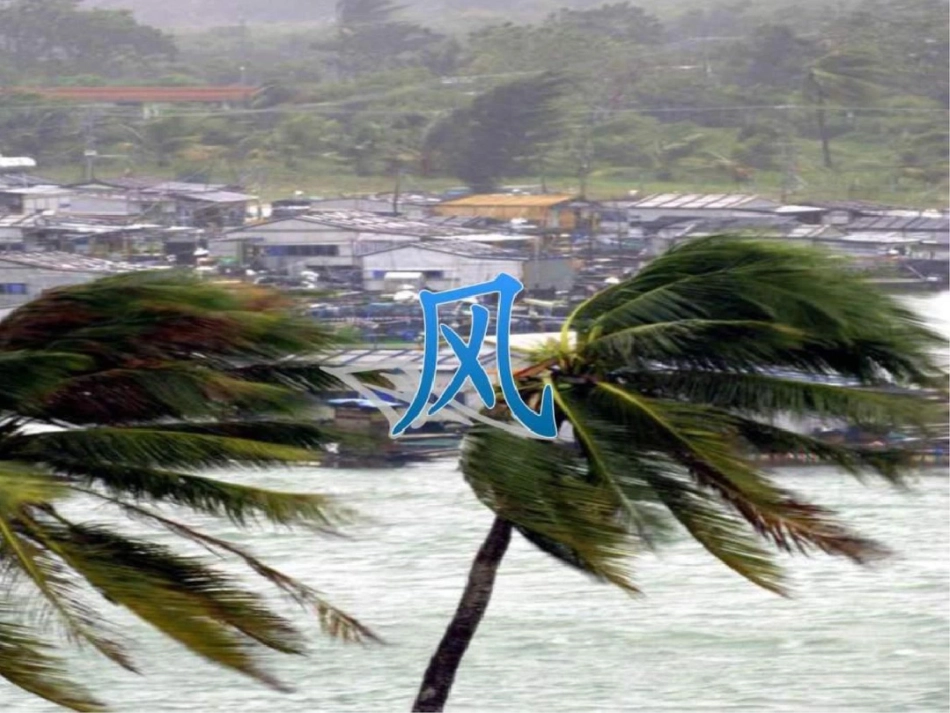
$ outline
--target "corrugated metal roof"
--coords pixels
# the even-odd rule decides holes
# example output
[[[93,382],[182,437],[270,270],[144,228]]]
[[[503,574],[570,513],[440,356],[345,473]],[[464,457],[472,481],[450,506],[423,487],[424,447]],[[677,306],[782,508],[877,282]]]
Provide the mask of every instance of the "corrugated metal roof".
[[[51,252],[24,252],[0,253],[0,261],[24,267],[28,267],[67,272],[121,273],[142,270],[154,269],[154,266],[146,266],[129,263],[112,261],[78,255],[70,253],[50,251]]]
[[[909,244],[922,242],[924,236],[909,236],[905,234],[896,232],[873,232],[852,232],[842,236],[833,238],[837,241],[856,243]]]
[[[0,156],[0,168],[32,168],[36,167],[36,161],[30,157],[10,157]]]
[[[349,349],[328,353],[321,362],[331,367],[364,368],[368,370],[397,367],[412,369],[421,369],[424,353],[422,349],[382,349]],[[452,349],[444,349],[439,352],[436,364],[439,371],[457,370],[461,364],[457,355]],[[496,350],[486,345],[479,353],[478,358],[483,367],[495,362]]]
[[[630,208],[638,209],[715,210],[729,209],[740,210],[770,210],[779,206],[777,202],[756,195],[742,194],[688,194],[664,193],[651,195],[626,204]]]
[[[41,220],[42,216],[36,213],[25,215],[0,215],[0,227],[35,227]]]
[[[421,237],[444,237],[471,235],[473,231],[455,227],[449,227],[397,217],[385,216],[363,211],[326,210],[309,212],[286,220],[298,220],[340,229],[361,232],[403,235]]]
[[[58,185],[32,185],[34,186],[0,187],[0,192],[9,194],[24,195],[71,195],[73,192]]]
[[[463,240],[444,239],[439,241],[406,243],[390,246],[363,254],[367,255],[413,248],[443,253],[456,256],[487,259],[513,260],[518,261],[528,259],[515,251],[495,247],[485,243]]]
[[[172,192],[175,196],[185,199],[205,202],[220,203],[238,203],[256,200],[256,196],[235,192],[220,190],[200,192],[186,191],[188,192]]]
[[[227,184],[210,184],[192,182],[172,181],[167,181],[149,186],[142,191],[152,193],[193,193],[202,194],[227,189]]]
[[[11,186],[15,187],[20,186],[47,185],[57,185],[55,181],[32,174],[20,172],[10,172],[6,173],[0,173],[0,185],[5,186]]]
[[[576,196],[569,194],[552,194],[530,195],[508,194],[479,194],[442,202],[437,206],[458,207],[550,207],[575,200]]]
[[[849,227],[857,231],[878,231],[923,232],[941,232],[950,230],[950,217],[939,218],[915,216],[911,217],[889,216],[875,217],[861,217],[853,221]]]

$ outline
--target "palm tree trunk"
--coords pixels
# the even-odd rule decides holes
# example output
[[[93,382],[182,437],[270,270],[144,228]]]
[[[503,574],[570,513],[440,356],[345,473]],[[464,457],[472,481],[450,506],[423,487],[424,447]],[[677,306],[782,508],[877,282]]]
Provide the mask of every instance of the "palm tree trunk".
[[[421,712],[441,712],[449,695],[457,670],[466,651],[489,604],[498,568],[510,542],[512,527],[509,522],[496,517],[486,539],[481,546],[472,564],[467,584],[453,618],[429,663],[412,709],[414,713]]]
[[[830,140],[828,136],[826,124],[826,115],[824,105],[824,99],[823,94],[819,93],[816,111],[816,117],[822,148],[823,162],[824,168],[832,168],[833,164],[830,147]]]

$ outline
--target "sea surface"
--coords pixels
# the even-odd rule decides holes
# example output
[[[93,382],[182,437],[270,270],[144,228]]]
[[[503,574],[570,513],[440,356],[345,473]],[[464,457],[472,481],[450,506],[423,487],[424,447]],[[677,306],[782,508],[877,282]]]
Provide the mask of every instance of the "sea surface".
[[[936,712],[950,709],[950,482],[945,471],[921,471],[911,492],[900,492],[882,483],[861,484],[827,469],[780,470],[782,483],[836,508],[853,527],[889,545],[895,555],[871,570],[826,557],[785,559],[796,596],[786,599],[764,592],[736,576],[684,536],[657,554],[642,554],[635,569],[643,597],[633,598],[563,567],[516,537],[501,569],[491,606],[459,672],[447,711],[565,712],[588,711]],[[395,470],[363,471],[320,469],[223,474],[227,478],[267,487],[333,493],[357,509],[368,519],[347,528],[348,540],[284,531],[241,532],[224,523],[196,520],[210,532],[247,546],[270,563],[322,590],[330,599],[374,628],[388,642],[384,645],[348,645],[327,640],[305,612],[293,615],[311,634],[313,651],[309,657],[272,657],[271,670],[297,690],[280,694],[190,655],[127,618],[115,617],[135,639],[145,676],[126,673],[85,653],[70,662],[70,672],[93,688],[119,713],[288,713],[408,711],[426,663],[443,632],[464,585],[470,560],[490,525],[491,515],[475,502],[451,460]],[[0,711],[50,713],[59,709],[0,682]],[[950,294],[912,300],[940,328],[950,332]],[[96,516],[85,503],[75,503],[73,512]]]

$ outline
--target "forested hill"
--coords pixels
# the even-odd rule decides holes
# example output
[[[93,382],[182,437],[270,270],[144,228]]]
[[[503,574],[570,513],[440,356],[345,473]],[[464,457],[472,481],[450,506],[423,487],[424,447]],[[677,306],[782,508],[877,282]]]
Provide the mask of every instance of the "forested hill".
[[[239,17],[251,24],[282,23],[324,24],[333,21],[336,0],[162,0],[83,0],[82,6],[131,10],[140,22],[174,29],[201,28],[234,24]],[[406,16],[421,20],[432,26],[458,26],[464,24],[494,22],[505,20],[536,20],[562,8],[587,9],[604,4],[603,0],[406,0],[398,4],[404,8]],[[807,6],[828,7],[830,12],[840,12],[854,4],[853,0],[803,0],[795,4],[784,0],[738,0],[730,4],[739,9],[755,7],[757,13],[766,14],[773,9]],[[659,16],[671,16],[708,6],[706,0],[641,0],[635,4]]]
[[[335,0],[165,0],[161,3],[150,0],[85,0],[82,6],[112,9],[127,9],[132,11],[138,21],[157,26],[178,29],[233,25],[239,17],[253,24],[272,23],[327,23],[333,20]]]
[[[72,179],[92,146],[98,153],[97,174],[156,171],[177,176],[212,175],[262,192],[370,189],[404,179],[406,185],[466,184],[482,189],[507,181],[587,190],[600,195],[636,190],[769,192],[800,201],[830,196],[929,205],[947,202],[950,91],[947,0],[755,0],[545,0],[378,0],[96,0],[0,0],[0,87],[14,95],[0,100],[0,154],[33,157],[44,172],[59,171]],[[82,105],[48,98],[50,87],[238,85],[254,94],[241,104],[137,106],[127,100]],[[101,6],[106,2],[142,10],[139,16]]]

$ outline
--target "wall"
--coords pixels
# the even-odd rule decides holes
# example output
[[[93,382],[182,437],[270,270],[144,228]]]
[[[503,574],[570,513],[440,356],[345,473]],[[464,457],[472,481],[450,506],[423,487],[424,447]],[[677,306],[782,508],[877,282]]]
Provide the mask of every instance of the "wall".
[[[575,226],[576,217],[572,208],[554,206],[490,205],[461,205],[437,204],[432,207],[433,214],[438,216],[455,217],[480,217],[498,220],[509,221],[516,218],[524,219],[548,229],[572,230]]]
[[[717,219],[740,218],[766,214],[770,215],[773,211],[765,208],[758,210],[724,208],[720,209],[706,209],[702,208],[684,209],[659,207],[655,208],[638,208],[633,206],[628,209],[629,218],[632,223],[649,222],[662,218],[670,218],[674,217],[686,219],[696,218],[701,219]]]
[[[290,219],[247,226],[227,232],[225,239],[211,242],[209,249],[213,256],[241,259],[241,244],[237,239],[246,240],[245,258],[249,261],[257,257],[263,266],[272,270],[287,270],[293,274],[309,267],[355,267],[359,265],[359,256],[366,252],[398,243],[416,242],[418,238],[409,236],[369,233],[336,229],[297,218]],[[319,246],[336,247],[335,254],[319,255],[292,255],[279,248],[286,246]]]
[[[0,260],[0,308],[13,307],[29,301],[40,295],[43,291],[57,287],[76,284],[81,284],[107,276],[108,273],[98,272],[68,271],[61,271],[16,265]],[[26,284],[26,294],[8,294],[9,285]]]
[[[541,259],[532,259],[525,262],[522,280],[527,290],[547,290],[552,289],[560,291],[569,291],[573,286],[576,273],[570,258],[545,258]]]
[[[413,246],[408,246],[396,249],[362,256],[363,288],[372,291],[381,291],[385,288],[384,273],[395,271],[418,271],[431,273],[424,281],[430,289],[437,291],[475,284],[493,279],[500,273],[506,272],[523,281],[525,260],[498,259],[454,254]]]

